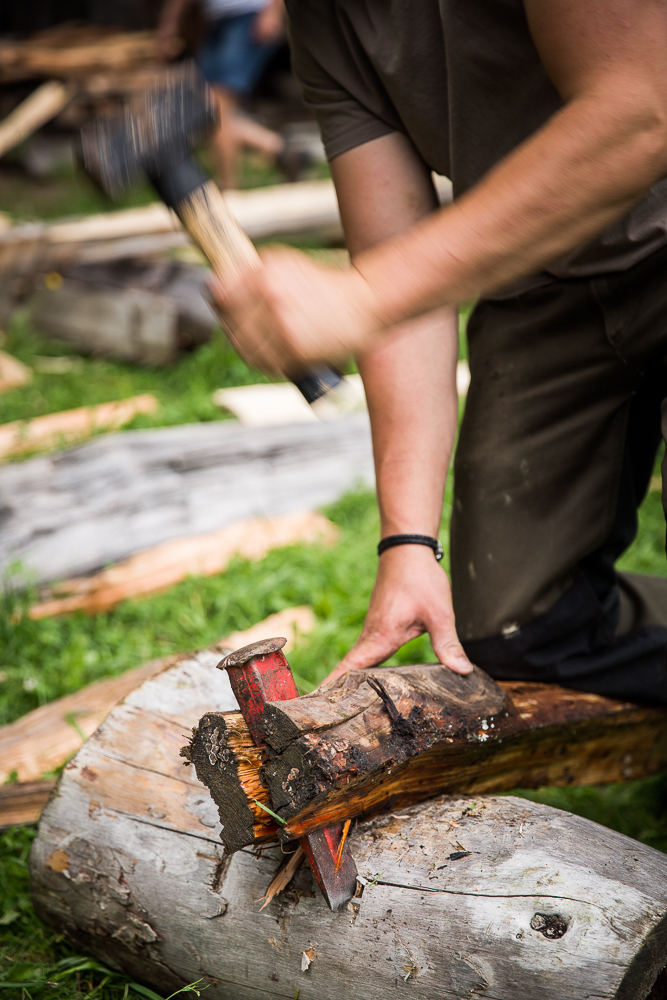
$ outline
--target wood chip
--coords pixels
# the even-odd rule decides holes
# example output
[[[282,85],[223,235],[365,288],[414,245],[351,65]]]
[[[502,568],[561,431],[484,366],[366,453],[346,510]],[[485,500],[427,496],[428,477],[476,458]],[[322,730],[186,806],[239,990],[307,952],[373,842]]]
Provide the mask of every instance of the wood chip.
[[[305,853],[299,845],[294,852],[289,856],[271,882],[264,897],[255,902],[264,901],[260,911],[270,904],[270,903],[277,894],[285,889],[296,873],[305,859]]]

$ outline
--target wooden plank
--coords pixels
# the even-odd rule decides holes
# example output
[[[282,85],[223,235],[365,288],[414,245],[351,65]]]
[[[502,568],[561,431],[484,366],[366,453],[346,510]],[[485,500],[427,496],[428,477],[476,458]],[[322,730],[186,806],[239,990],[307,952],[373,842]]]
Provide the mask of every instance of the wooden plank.
[[[34,823],[39,817],[55,785],[55,780],[38,780],[25,783],[14,783],[0,786],[0,830],[13,826]]]
[[[368,416],[360,412],[335,422],[249,429],[227,421],[136,431],[101,437],[78,448],[0,468],[0,505],[3,510],[3,530],[0,534],[0,569],[9,576],[10,565],[21,562],[40,584],[92,572],[168,540],[215,531],[235,521],[253,517],[274,517],[330,504],[358,482],[373,483],[373,465]]]
[[[50,414],[27,421],[22,420],[0,425],[0,459],[5,459],[39,450],[49,449],[90,436],[99,430],[114,430],[126,424],[138,414],[155,412],[160,404],[154,395],[148,393],[122,400],[99,404]]]
[[[103,69],[123,70],[145,61],[157,61],[158,57],[154,32],[148,31],[126,32],[108,31],[98,37],[72,36],[66,41],[65,36],[35,36],[24,41],[3,41],[0,45],[0,80],[17,80],[40,76],[68,77],[99,71]]]
[[[52,80],[41,85],[0,123],[0,158],[59,113],[71,99],[76,87]]]
[[[334,544],[339,534],[338,528],[318,512],[304,512],[272,518],[257,518],[236,522],[214,532],[163,543],[155,548],[146,550],[119,564],[90,577],[72,578],[52,587],[52,593],[70,595],[51,599],[30,607],[29,616],[34,620],[80,610],[93,614],[108,610],[127,598],[153,594],[169,587],[189,576],[209,576],[222,572],[234,556],[254,560],[261,560],[273,549],[295,544],[317,544],[325,546]]]
[[[75,220],[62,220],[51,223],[22,225],[0,233],[0,273],[29,273],[39,269],[47,271],[86,262],[108,260],[171,249],[190,241],[172,212],[161,203],[155,203],[144,207],[94,215]],[[231,212],[249,237],[254,240],[325,231],[333,235],[343,235],[333,181],[323,180],[276,185],[245,191],[230,191],[225,194],[225,200]],[[451,201],[451,184],[444,178],[435,178],[442,203]]]
[[[380,699],[363,682],[363,671],[294,701],[270,704],[262,719],[269,757],[259,774],[273,808],[286,824],[277,830],[282,840],[296,839],[320,827],[392,806],[396,809],[438,793],[476,793],[545,785],[600,784],[645,776],[667,768],[667,711],[637,706],[549,685],[506,682],[501,687],[477,671],[464,678],[436,666],[417,668],[387,668],[366,672],[383,683],[400,716],[392,719]],[[221,834],[230,851],[264,838],[266,832],[256,824],[253,802],[240,806],[239,786],[256,788],[251,762],[237,760],[234,741],[227,740],[227,731],[234,731],[236,744],[243,745],[239,718],[209,712],[203,717],[183,755],[194,763],[199,777],[209,788],[222,817],[230,812],[227,796],[234,798],[235,823]]]

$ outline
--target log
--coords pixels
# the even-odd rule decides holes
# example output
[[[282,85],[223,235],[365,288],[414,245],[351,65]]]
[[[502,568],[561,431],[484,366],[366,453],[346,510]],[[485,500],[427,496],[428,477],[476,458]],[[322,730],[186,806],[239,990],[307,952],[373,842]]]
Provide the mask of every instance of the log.
[[[4,514],[0,538],[0,572],[11,578],[10,567],[19,560],[40,584],[92,572],[171,539],[215,531],[235,521],[252,517],[273,517],[331,503],[360,481],[373,484],[373,466],[368,417],[361,412],[332,423],[249,429],[227,421],[134,431],[100,437],[76,448],[0,468],[0,507]]]
[[[437,793],[486,793],[519,787],[601,784],[645,776],[667,768],[667,710],[639,706],[548,685],[518,682],[498,684],[477,668],[465,678],[437,665],[354,671],[302,698],[267,704],[260,722],[268,740],[264,753],[250,753],[250,738],[241,718],[208,711],[181,752],[210,791],[225,824],[221,837],[230,852],[278,836],[284,841],[298,838],[314,830],[386,807],[399,808]],[[258,800],[274,810],[285,824],[280,826],[257,804]]]
[[[41,85],[0,123],[0,157],[17,145],[58,114],[74,95],[75,87],[51,80]]]
[[[304,865],[289,887],[260,912],[262,898],[285,857],[277,847],[225,857],[213,803],[190,769],[179,767],[177,754],[183,727],[194,724],[205,708],[222,714],[234,707],[226,675],[215,670],[216,657],[201,653],[149,680],[117,707],[64,771],[43,813],[30,861],[33,902],[42,919],[81,950],[164,995],[203,978],[209,1000],[291,999],[298,989],[300,1000],[336,1000],[345,995],[380,1000],[404,990],[419,1000],[457,1000],[479,994],[501,1000],[644,1000],[649,997],[667,957],[667,858],[660,852],[576,816],[513,797],[442,798],[355,824],[349,838],[362,879],[358,896],[338,912],[330,912]]]
[[[63,697],[36,709],[10,724],[0,727],[0,827],[37,822],[54,782],[42,780],[42,776],[62,766],[76,753],[101,724],[114,706],[140,685],[175,664],[188,659],[191,654],[176,654],[154,660],[117,676],[106,678],[88,685],[74,694]],[[311,632],[315,625],[314,614],[308,606],[284,609],[248,629],[231,633],[221,639],[209,649],[217,655],[240,648],[272,631],[281,631],[288,639],[285,649],[293,648],[299,635]]]
[[[41,331],[74,344],[81,352],[152,365],[164,365],[173,361],[180,350],[208,342],[217,323],[216,318],[202,295],[209,276],[207,268],[175,261],[155,260],[124,260],[103,264],[77,265],[56,276],[51,272],[44,281],[35,281],[37,287],[26,304],[30,322]]]
[[[74,265],[132,257],[176,248],[189,244],[189,238],[172,212],[160,202],[145,207],[50,223],[20,225],[0,233],[0,275],[25,275],[40,271],[61,270]],[[225,199],[232,213],[250,238],[256,240],[288,235],[326,232],[340,239],[342,232],[335,190],[330,179],[277,185],[253,190],[226,192]],[[451,201],[451,184],[445,178],[437,178],[439,194],[443,203]]]
[[[271,550],[294,544],[310,544],[331,545],[339,538],[338,528],[318,512],[304,512],[271,518],[258,518],[235,522],[215,532],[171,541],[141,552],[125,561],[90,577],[75,578],[61,582],[52,588],[52,593],[69,595],[54,598],[30,607],[29,617],[34,620],[81,610],[91,615],[108,610],[127,598],[148,595],[161,591],[190,576],[210,576],[224,571],[234,556],[254,560],[263,559]]]
[[[115,401],[50,414],[27,421],[17,420],[0,426],[0,459],[6,459],[39,450],[44,450],[73,443],[90,436],[100,430],[114,430],[129,422],[138,414],[154,413],[159,407],[159,401],[151,394],[142,394],[125,400]]]

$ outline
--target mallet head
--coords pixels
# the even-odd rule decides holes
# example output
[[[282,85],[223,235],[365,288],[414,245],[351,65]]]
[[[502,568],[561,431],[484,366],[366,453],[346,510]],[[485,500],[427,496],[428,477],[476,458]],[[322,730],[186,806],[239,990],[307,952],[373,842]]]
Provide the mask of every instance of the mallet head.
[[[164,186],[169,187],[169,175],[189,159],[193,147],[201,143],[216,121],[210,92],[193,63],[187,63],[172,70],[167,76],[166,82],[137,96],[119,112],[98,117],[81,131],[81,147],[83,166],[110,197],[118,197],[144,174],[161,190]]]

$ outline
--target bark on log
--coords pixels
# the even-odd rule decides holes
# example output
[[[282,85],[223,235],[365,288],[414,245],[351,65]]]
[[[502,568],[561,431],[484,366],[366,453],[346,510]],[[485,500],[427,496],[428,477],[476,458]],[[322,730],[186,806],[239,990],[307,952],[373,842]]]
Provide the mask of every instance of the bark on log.
[[[228,421],[112,434],[71,450],[0,468],[0,507],[3,517],[0,539],[0,572],[6,573],[13,562],[21,561],[40,583],[91,572],[170,539],[214,531],[234,521],[257,516],[275,516],[330,504],[358,482],[373,483],[373,468],[368,416],[356,413],[337,422],[249,429]]]
[[[222,838],[230,852],[278,835],[283,841],[298,838],[314,829],[387,807],[398,808],[441,792],[476,793],[545,785],[599,784],[641,777],[667,768],[667,710],[642,707],[548,685],[514,682],[498,684],[478,670],[463,678],[438,665],[353,671],[323,690],[291,701],[268,704],[261,722],[268,736],[262,760],[248,752],[249,738],[239,717],[209,712],[202,718],[182,756],[191,761],[226,820]],[[257,804],[257,800],[273,809],[286,824],[280,827]],[[366,682],[366,678],[382,685],[382,698]]]
[[[337,1000],[344,995],[380,1000],[405,990],[418,1000],[456,1000],[480,994],[500,1000],[646,1000],[667,957],[667,858],[659,852],[580,818],[516,798],[441,799],[356,825],[349,842],[366,884],[362,895],[337,912],[329,911],[304,865],[289,888],[260,913],[260,901],[284,857],[279,848],[225,857],[211,799],[190,770],[178,766],[182,727],[193,724],[206,706],[221,713],[234,707],[226,676],[213,668],[217,657],[202,653],[149,681],[118,706],[65,770],[44,812],[31,857],[32,894],[37,913],[76,945],[164,994],[202,978],[209,983],[208,1000],[291,999],[298,988],[300,1000]]]

